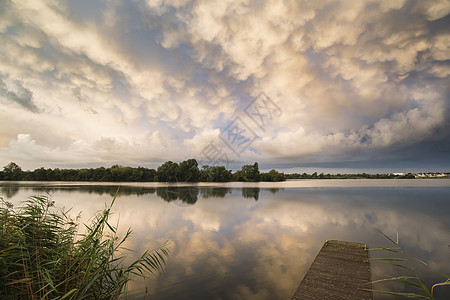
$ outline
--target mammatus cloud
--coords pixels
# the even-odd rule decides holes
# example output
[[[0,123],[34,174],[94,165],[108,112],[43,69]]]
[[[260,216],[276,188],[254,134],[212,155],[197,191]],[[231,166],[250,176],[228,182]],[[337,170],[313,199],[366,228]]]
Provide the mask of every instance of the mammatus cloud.
[[[370,160],[373,155],[381,155],[395,149],[412,149],[431,143],[441,144],[441,155],[448,157],[448,150],[450,50],[449,3],[445,1],[270,1],[150,1],[138,3],[54,1],[4,1],[0,10],[0,98],[0,151],[3,165],[13,160],[26,167],[124,163],[143,164],[196,157],[211,140],[217,139],[221,130],[254,99],[264,93],[283,111],[260,131],[251,149],[233,159],[245,161],[304,163],[318,161]],[[34,142],[24,142],[23,136]]]
[[[38,108],[36,106],[33,102],[32,92],[23,86],[20,81],[16,80],[12,80],[6,75],[0,76],[0,98],[4,104],[9,104],[13,103],[18,105],[32,112],[38,112]]]

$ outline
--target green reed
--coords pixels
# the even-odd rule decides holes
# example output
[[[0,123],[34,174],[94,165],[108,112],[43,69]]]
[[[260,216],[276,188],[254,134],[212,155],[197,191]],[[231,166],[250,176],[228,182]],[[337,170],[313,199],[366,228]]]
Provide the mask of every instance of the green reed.
[[[431,286],[431,289],[427,286],[419,273],[414,267],[412,263],[412,260],[416,261],[428,267],[430,267],[425,262],[415,257],[408,255],[401,247],[399,241],[398,232],[396,238],[390,237],[380,230],[377,229],[379,233],[383,235],[394,246],[390,247],[387,247],[368,249],[373,251],[380,250],[386,252],[395,253],[396,257],[375,258],[371,258],[371,260],[379,260],[404,270],[403,273],[407,273],[410,275],[404,275],[386,278],[378,280],[372,282],[372,284],[390,281],[394,281],[401,282],[410,286],[417,288],[418,292],[399,292],[380,290],[373,290],[371,291],[381,293],[408,298],[434,300],[434,289],[441,286],[450,285],[450,278],[449,276],[438,271],[443,277],[443,282],[436,283]]]
[[[73,220],[68,216],[69,211],[57,211],[51,207],[55,205],[48,195],[30,197],[20,208],[14,208],[12,204],[0,197],[0,298],[17,299],[116,299],[126,291],[126,286],[133,274],[142,277],[151,275],[155,276],[162,270],[169,253],[167,243],[160,248],[150,251],[146,251],[135,261],[130,264],[125,264],[126,253],[132,251],[123,247],[132,232],[129,228],[123,238],[117,236],[117,226],[113,226],[109,221],[112,206],[117,196],[117,193],[111,204],[102,211],[95,214],[85,226],[84,234],[78,234],[78,220]]]

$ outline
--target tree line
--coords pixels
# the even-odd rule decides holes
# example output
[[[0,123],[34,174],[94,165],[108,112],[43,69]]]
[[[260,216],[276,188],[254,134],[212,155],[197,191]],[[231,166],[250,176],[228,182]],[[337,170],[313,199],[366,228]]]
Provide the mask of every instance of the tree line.
[[[287,174],[285,175],[286,179],[413,179],[416,177],[410,173],[403,175],[395,175],[391,173],[389,174],[370,174],[366,173],[350,174],[327,174],[315,172],[311,174],[303,173],[301,174],[297,173]]]
[[[199,168],[198,162],[194,159],[189,159],[179,163],[168,161],[159,166],[156,170],[143,167],[133,167],[118,165],[114,165],[109,168],[102,167],[96,168],[70,169],[48,168],[41,167],[32,171],[23,171],[20,166],[13,162],[6,165],[0,173],[0,180],[25,181],[79,181],[102,182],[228,182],[232,181],[251,182],[267,181],[271,182],[278,181],[286,181],[286,175],[275,170],[272,170],[266,173],[260,171],[257,161],[252,165],[245,165],[239,170],[234,173],[223,166],[213,166],[205,165]]]

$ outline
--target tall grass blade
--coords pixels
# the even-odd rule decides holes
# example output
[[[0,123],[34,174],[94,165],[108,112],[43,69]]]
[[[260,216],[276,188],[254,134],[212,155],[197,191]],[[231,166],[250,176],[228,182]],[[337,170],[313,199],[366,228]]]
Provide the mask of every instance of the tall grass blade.
[[[398,231],[397,234],[397,238],[395,242],[391,237],[390,237],[384,233],[384,232],[377,228],[376,230],[386,238],[393,243],[397,245],[399,245],[398,240]]]

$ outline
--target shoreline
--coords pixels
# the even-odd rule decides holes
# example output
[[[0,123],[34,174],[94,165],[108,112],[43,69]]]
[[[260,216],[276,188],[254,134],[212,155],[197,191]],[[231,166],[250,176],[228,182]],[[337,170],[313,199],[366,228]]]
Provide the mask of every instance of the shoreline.
[[[152,188],[175,187],[202,187],[235,188],[319,188],[334,187],[338,188],[389,187],[450,187],[450,178],[421,178],[419,179],[322,179],[289,179],[285,181],[277,182],[202,182],[190,183],[186,182],[182,183],[173,182],[169,183],[161,182],[115,182],[71,181],[0,181],[0,187],[9,187],[13,186],[22,187],[39,187],[43,186],[58,187],[97,186],[114,186],[135,187]]]

